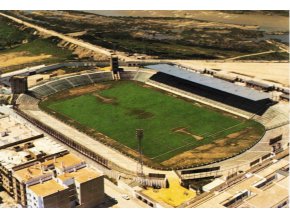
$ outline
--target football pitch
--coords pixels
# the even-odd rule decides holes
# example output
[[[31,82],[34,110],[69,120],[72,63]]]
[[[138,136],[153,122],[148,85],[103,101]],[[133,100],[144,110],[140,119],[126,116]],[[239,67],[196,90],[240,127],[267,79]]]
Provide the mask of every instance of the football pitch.
[[[121,81],[117,82],[108,82],[106,88],[77,96],[71,96],[67,98],[51,99],[44,102],[45,107],[57,114],[75,121],[82,126],[85,126],[103,134],[116,141],[121,143],[125,149],[138,150],[135,130],[139,128],[144,129],[144,137],[142,141],[143,153],[146,157],[156,162],[160,163],[181,153],[226,137],[230,134],[237,133],[248,128],[261,128],[260,124],[230,115],[195,102],[186,100],[155,89],[140,83],[129,81]]]

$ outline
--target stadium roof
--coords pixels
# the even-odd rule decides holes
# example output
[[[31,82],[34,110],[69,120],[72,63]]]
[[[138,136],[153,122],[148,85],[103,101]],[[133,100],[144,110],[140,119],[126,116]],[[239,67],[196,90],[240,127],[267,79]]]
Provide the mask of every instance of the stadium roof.
[[[248,80],[247,82],[246,80],[246,83],[258,86],[265,88],[270,88],[274,86],[272,85],[266,84],[261,82],[252,80]]]
[[[150,69],[151,69],[173,76],[186,80],[206,86],[218,90],[248,99],[252,100],[253,101],[257,101],[265,99],[270,98],[270,94],[262,92],[246,87],[237,85],[220,79],[207,76],[190,71],[180,68],[179,67],[167,64],[158,64],[156,65],[151,65],[145,66]]]
[[[289,94],[281,94],[280,97],[285,98],[289,100]]]

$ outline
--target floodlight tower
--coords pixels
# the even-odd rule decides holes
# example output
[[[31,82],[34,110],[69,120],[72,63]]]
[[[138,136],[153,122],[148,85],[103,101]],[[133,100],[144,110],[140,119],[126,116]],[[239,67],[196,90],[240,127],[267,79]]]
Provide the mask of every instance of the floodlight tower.
[[[143,129],[136,129],[136,135],[138,142],[139,159],[139,163],[137,165],[137,174],[139,177],[143,177],[144,176],[143,169],[142,151],[141,140],[142,142],[143,135],[143,131],[144,133]]]

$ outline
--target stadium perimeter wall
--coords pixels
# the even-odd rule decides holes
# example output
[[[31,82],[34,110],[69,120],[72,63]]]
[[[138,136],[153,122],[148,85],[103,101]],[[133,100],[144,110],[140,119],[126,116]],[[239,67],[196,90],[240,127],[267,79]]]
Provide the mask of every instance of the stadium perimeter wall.
[[[252,148],[255,145],[264,137],[265,133],[265,130],[263,134],[255,143],[254,143],[249,147],[248,148],[243,150],[238,153],[228,157],[219,160],[201,164],[197,165],[188,166],[184,167],[178,167],[174,168],[170,167],[154,166],[147,163],[144,164],[153,169],[165,171],[174,170],[180,170],[184,169],[195,168],[205,166],[223,161],[232,158],[241,154]],[[108,146],[109,146],[115,150],[130,158],[135,160],[136,161],[140,160],[132,156],[118,150],[114,147],[107,143],[104,144]],[[29,120],[33,119],[33,118],[26,114],[22,111],[16,108],[15,110],[17,110],[18,114],[24,117]],[[58,117],[54,116],[56,118],[62,122],[64,122],[64,121],[59,119]],[[37,125],[44,125],[45,127],[45,124],[41,123]],[[44,83],[39,86],[45,85],[47,83]],[[84,133],[89,136],[86,132],[82,131]],[[58,135],[62,133],[58,132],[57,132]],[[65,79],[68,77],[65,77],[61,79]],[[99,141],[100,140],[96,138],[96,140],[97,140]],[[84,75],[86,74],[82,74],[80,76]],[[91,84],[93,83],[89,83],[87,85]],[[37,122],[34,120],[33,120],[33,122]],[[80,150],[82,154],[83,151]],[[52,115],[50,114],[49,114],[50,116]],[[100,142],[104,143],[101,141],[100,141]],[[90,152],[91,151],[87,152],[90,153]],[[99,156],[96,154],[95,154],[95,155]],[[99,157],[102,158],[104,157]],[[107,161],[109,160],[104,160]]]

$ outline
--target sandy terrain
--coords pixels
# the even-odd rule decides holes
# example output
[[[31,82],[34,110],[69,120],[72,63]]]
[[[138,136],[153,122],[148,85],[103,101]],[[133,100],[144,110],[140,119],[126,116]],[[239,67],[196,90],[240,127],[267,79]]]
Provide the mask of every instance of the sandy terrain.
[[[43,54],[35,56],[32,56],[25,52],[12,52],[10,53],[4,54],[0,54],[0,67],[6,67],[16,65],[25,64],[34,62],[39,61],[43,61],[41,60],[47,59],[51,57],[51,55],[47,55]]]
[[[200,20],[226,23],[228,24],[251,25],[259,27],[264,30],[269,31],[289,31],[289,22],[288,17],[276,15],[272,16],[267,15],[263,14],[235,14],[227,13],[219,11],[198,11],[194,10],[188,11],[184,10],[180,11],[174,10],[176,11],[167,10],[159,11],[155,10],[151,11],[133,10],[127,11],[129,10],[118,11],[120,10],[113,11],[107,10],[105,11],[88,11],[90,12],[102,15],[113,16],[134,16],[139,17],[137,16],[146,17],[181,17],[192,18]]]
[[[232,72],[236,72],[237,74],[244,75],[270,81],[271,82],[276,82],[281,84],[284,86],[289,86],[289,63],[273,63],[267,62],[263,63],[253,62],[225,62],[203,61],[196,61],[178,60],[176,62],[185,66],[201,69],[207,68],[216,69],[220,69],[224,71]]]

